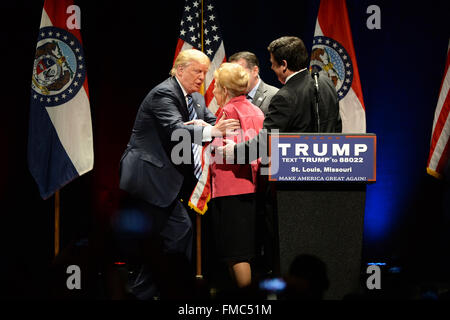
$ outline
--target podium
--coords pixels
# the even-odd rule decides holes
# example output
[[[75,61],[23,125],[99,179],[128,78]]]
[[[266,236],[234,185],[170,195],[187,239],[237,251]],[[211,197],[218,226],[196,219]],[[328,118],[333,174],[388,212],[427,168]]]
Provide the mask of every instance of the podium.
[[[281,275],[287,275],[290,267],[297,255],[312,255],[325,263],[329,284],[323,299],[340,300],[347,294],[360,290],[361,263],[366,186],[376,180],[376,136],[372,134],[347,135],[343,134],[294,134],[275,134],[269,137],[270,156],[269,179],[276,191],[276,198],[274,202],[275,233],[277,245],[275,267]]]

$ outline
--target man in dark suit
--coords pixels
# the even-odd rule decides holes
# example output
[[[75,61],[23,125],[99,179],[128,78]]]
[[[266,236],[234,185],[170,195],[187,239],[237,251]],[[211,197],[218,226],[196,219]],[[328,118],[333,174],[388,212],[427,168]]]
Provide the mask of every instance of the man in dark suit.
[[[241,65],[249,74],[249,83],[248,88],[247,99],[262,110],[265,115],[266,115],[268,111],[268,107],[272,97],[278,92],[278,88],[265,83],[259,76],[259,61],[255,54],[251,52],[246,51],[242,51],[236,53],[229,57],[229,62],[233,62]]]
[[[151,237],[160,240],[163,253],[184,255],[190,262],[192,254],[193,230],[186,206],[201,171],[201,144],[215,137],[224,135],[225,131],[239,128],[239,121],[222,119],[216,123],[214,115],[206,108],[203,96],[199,93],[210,64],[209,58],[200,51],[192,49],[180,52],[171,71],[171,76],[151,90],[139,108],[129,142],[120,162],[120,188],[128,192],[132,199],[131,204],[133,211],[137,211],[146,222],[136,229],[143,232],[141,237],[145,239]],[[146,299],[156,292],[149,289],[152,285],[147,270],[141,269],[130,288],[138,298]],[[143,231],[142,225],[149,227]]]
[[[333,84],[329,78],[325,77],[318,78],[319,86],[319,109],[320,127],[318,130],[317,121],[317,116],[315,110],[316,94],[314,81],[307,69],[308,55],[302,40],[296,37],[282,37],[273,41],[268,47],[272,68],[279,80],[284,85],[272,99],[269,108],[269,114],[263,126],[267,129],[278,129],[282,132],[342,132],[342,125],[339,110],[339,100]]]
[[[255,138],[244,143],[236,144],[230,140],[225,140],[226,145],[215,150],[217,155],[222,154],[229,161],[237,161],[237,163],[243,163],[257,159],[260,155],[256,150],[267,150],[267,132],[275,129],[281,132],[324,132],[333,133],[342,131],[342,124],[339,112],[339,100],[333,84],[327,77],[318,77],[319,89],[318,93],[320,129],[317,122],[315,83],[308,69],[308,54],[302,39],[295,37],[285,36],[272,41],[268,47],[270,55],[271,67],[277,76],[279,81],[284,85],[271,99],[263,126],[264,130]],[[265,249],[267,258],[272,261],[271,267],[276,268],[274,248],[276,219],[274,215],[273,202],[275,190],[273,185],[269,184],[265,191],[266,221],[267,228],[265,232],[266,242]]]
[[[284,36],[271,42],[268,48],[270,55],[271,67],[277,76],[279,81],[284,85],[271,99],[263,126],[266,132],[275,129],[281,132],[318,132],[317,117],[315,110],[316,96],[314,80],[308,70],[308,53],[302,40],[298,37]],[[333,84],[327,77],[318,77],[319,87],[319,104],[320,132],[327,133],[342,132],[342,123],[339,111],[339,100]],[[249,155],[249,150],[258,150],[255,144],[266,145],[265,133],[261,132],[257,137],[244,143],[235,144],[230,140],[225,140],[226,145],[216,149],[216,154],[223,154],[229,161],[233,161],[239,155],[245,155],[246,160],[254,161],[259,154]],[[242,163],[244,159],[239,159],[238,163]],[[265,148],[258,148],[264,151]]]

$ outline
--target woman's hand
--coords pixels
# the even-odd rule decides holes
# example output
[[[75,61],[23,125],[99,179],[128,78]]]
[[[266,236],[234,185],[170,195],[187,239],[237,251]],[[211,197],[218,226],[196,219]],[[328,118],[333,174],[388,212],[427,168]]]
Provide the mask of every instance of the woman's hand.
[[[233,136],[238,134],[239,133],[234,130],[241,129],[239,120],[235,119],[226,119],[226,115],[227,114],[223,113],[222,117],[216,121],[216,123],[213,127],[211,131],[211,135],[214,137],[221,137],[227,135]]]

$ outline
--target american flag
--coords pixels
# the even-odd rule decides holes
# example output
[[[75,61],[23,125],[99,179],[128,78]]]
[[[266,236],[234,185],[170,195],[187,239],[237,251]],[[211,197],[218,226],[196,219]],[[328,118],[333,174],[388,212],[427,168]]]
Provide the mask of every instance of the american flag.
[[[450,43],[449,41],[445,70],[442,82],[434,119],[430,151],[427,168],[427,172],[431,175],[438,178],[442,178],[447,164],[450,159],[450,81]]]
[[[211,65],[205,79],[205,89],[204,93],[206,104],[210,110],[214,113],[219,109],[212,92],[214,88],[214,72],[222,63],[226,61],[225,51],[215,6],[213,0],[186,0],[180,26],[180,32],[175,54],[175,59],[181,50],[194,48],[202,51],[211,59]]]
[[[215,5],[213,0],[186,0],[180,25],[180,32],[175,54],[175,60],[180,51],[194,48],[202,51],[211,59],[211,64],[205,79],[204,88],[204,95],[206,104],[212,113],[217,114],[219,108],[212,92],[214,88],[214,73],[226,59],[224,46]],[[188,203],[190,207],[200,214],[204,214],[207,210],[207,203],[210,199],[210,181],[209,160],[205,152],[208,145],[204,145],[202,152],[202,173]]]

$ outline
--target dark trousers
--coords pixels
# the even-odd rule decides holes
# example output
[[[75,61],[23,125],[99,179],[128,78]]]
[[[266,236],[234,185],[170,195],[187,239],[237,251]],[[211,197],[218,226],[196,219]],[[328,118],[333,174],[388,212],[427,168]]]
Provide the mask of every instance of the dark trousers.
[[[167,274],[176,263],[183,273],[191,269],[193,235],[192,222],[183,203],[178,198],[169,207],[163,208],[155,206],[138,199],[128,198],[123,204],[114,220],[113,225],[119,255],[128,262],[129,268],[128,288],[136,298],[144,300],[150,299],[159,293],[160,287],[166,284],[161,282],[167,280]]]

